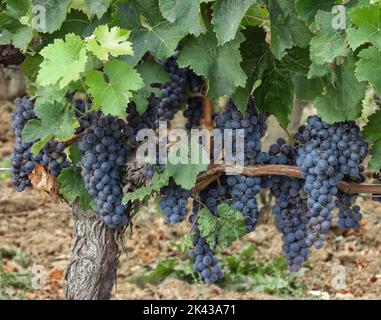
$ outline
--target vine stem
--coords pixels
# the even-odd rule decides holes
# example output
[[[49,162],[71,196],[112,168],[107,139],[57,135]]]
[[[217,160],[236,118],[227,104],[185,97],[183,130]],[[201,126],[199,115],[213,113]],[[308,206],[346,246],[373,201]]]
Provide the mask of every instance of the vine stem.
[[[239,174],[247,176],[284,176],[302,179],[301,171],[298,167],[283,165],[265,165],[249,166],[245,167],[219,164],[212,164],[206,172],[200,174],[197,180],[195,191],[198,192],[205,188],[225,173],[230,175]],[[365,193],[366,194],[381,194],[381,184],[360,184],[341,181],[338,186],[340,190],[346,193],[351,194]]]

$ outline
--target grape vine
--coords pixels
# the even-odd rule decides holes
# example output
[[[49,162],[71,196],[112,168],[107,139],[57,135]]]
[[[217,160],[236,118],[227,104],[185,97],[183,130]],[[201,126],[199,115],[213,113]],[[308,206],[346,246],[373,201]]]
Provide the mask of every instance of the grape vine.
[[[217,251],[256,229],[261,213],[260,193],[270,191],[276,228],[282,235],[282,250],[290,272],[299,272],[315,249],[322,249],[337,214],[339,228],[357,230],[361,228],[364,211],[356,201],[360,194],[369,192],[374,200],[380,201],[381,136],[379,126],[381,115],[378,98],[381,86],[377,72],[379,66],[381,3],[376,1],[348,1],[341,5],[347,18],[344,28],[334,27],[335,13],[328,3],[303,1],[243,1],[229,7],[224,0],[198,1],[190,11],[188,1],[180,1],[174,6],[170,0],[136,1],[94,1],[94,5],[69,1],[63,6],[47,1],[36,1],[47,10],[34,10],[35,0],[9,0],[0,7],[0,42],[19,49],[24,59],[23,69],[28,87],[28,96],[16,100],[12,126],[16,142],[10,160],[12,183],[19,192],[34,186],[43,189],[43,179],[36,174],[43,169],[52,190],[74,207],[78,202],[82,209],[95,210],[102,226],[106,225],[118,233],[133,225],[133,216],[129,211],[129,203],[142,202],[152,196],[160,198],[157,206],[167,224],[190,222],[189,233],[193,241],[187,248],[195,262],[194,269],[208,285],[223,279],[224,267],[218,263]],[[295,101],[310,103],[316,108],[295,133],[287,130]],[[136,159],[142,147],[152,141],[155,149],[140,162],[139,183],[125,173],[128,166],[143,159]],[[202,163],[187,156],[187,164],[172,159],[184,150],[202,149],[212,163]],[[274,139],[268,150],[263,146],[272,130],[268,125],[270,118],[287,131],[287,138]],[[207,147],[200,146],[203,139],[190,139],[199,127],[206,133]],[[168,143],[168,137],[178,131],[186,135],[186,148],[180,148],[181,135]],[[141,139],[142,129],[152,135]],[[46,20],[34,15],[44,11]],[[160,125],[162,120],[167,125],[168,133]],[[373,176],[373,184],[367,184],[369,176]],[[223,140],[218,140],[217,132],[222,133]],[[321,43],[336,43],[332,47]]]

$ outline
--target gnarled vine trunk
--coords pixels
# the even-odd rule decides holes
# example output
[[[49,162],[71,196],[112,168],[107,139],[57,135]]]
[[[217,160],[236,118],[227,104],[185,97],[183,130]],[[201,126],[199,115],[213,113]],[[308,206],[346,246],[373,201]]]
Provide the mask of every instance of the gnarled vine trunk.
[[[117,275],[117,266],[119,254],[119,248],[116,239],[120,236],[123,231],[116,231],[109,228],[99,220],[99,214],[94,211],[83,211],[77,205],[73,209],[74,226],[73,231],[72,253],[64,278],[64,288],[65,298],[69,300],[105,300],[110,299],[112,291]]]
[[[98,212],[81,210],[76,203],[73,207],[73,220],[74,218],[72,251],[68,266],[65,273],[64,280],[64,288],[65,298],[69,300],[106,300],[111,298],[112,290],[116,280],[118,258],[123,248],[123,236],[124,230],[113,230],[107,227],[104,223],[100,221]],[[145,184],[146,180],[143,174],[144,163],[140,163],[135,159],[129,159],[122,173],[121,178],[124,188],[124,192],[133,191]],[[127,211],[129,216],[133,216],[139,209],[139,202],[130,202],[127,206]]]

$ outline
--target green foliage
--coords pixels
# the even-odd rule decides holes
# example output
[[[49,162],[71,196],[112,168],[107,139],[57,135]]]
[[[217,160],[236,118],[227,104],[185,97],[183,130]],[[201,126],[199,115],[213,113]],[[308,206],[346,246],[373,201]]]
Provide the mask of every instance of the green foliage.
[[[348,40],[351,47],[354,50],[366,43],[370,43],[376,47],[376,48],[381,49],[381,5],[380,3],[368,6],[361,6],[353,8],[350,12],[349,16],[353,25],[348,31]]]
[[[148,51],[156,57],[161,60],[166,58],[173,54],[180,40],[185,36],[186,32],[175,25],[169,22],[162,16],[160,12],[158,0],[131,0],[126,3],[121,2],[116,4],[116,9],[113,16],[115,25],[131,30],[131,34],[130,39],[133,44],[134,52],[134,57],[126,58],[128,62],[134,65],[139,62],[142,56]]]
[[[322,11],[318,11],[315,20],[314,28],[315,34],[310,43],[310,56],[312,63],[309,74],[310,78],[317,76],[321,76],[321,70],[317,75],[315,71],[325,65],[333,63],[337,57],[347,57],[350,53],[350,49],[346,47],[345,35],[342,31],[332,28],[331,23],[336,14]]]
[[[365,95],[365,83],[357,81],[354,72],[354,65],[352,61],[348,61],[345,63],[336,67],[335,71],[332,74],[332,78],[330,82],[326,81],[325,91],[323,95],[315,99],[315,105],[321,118],[328,123],[332,123],[340,121],[353,120],[361,115],[362,104],[361,102]]]
[[[106,114],[116,115],[120,116],[125,114],[126,104],[133,95],[131,91],[135,91],[143,87],[143,81],[137,71],[124,61],[113,60],[106,63],[104,67],[104,72],[96,70],[92,71],[86,78],[86,84],[89,88],[88,90],[96,105],[100,106],[101,110]],[[104,79],[106,74],[108,81]]]
[[[29,120],[22,132],[23,139],[28,142],[34,142],[40,139],[45,139],[47,135],[52,135],[56,137],[60,140],[64,140],[69,138],[74,135],[73,119],[74,115],[72,109],[69,105],[56,102],[49,104],[44,101],[40,103],[37,99],[34,109],[38,119]]]
[[[213,6],[213,17],[212,22],[218,40],[218,44],[221,45],[235,38],[241,22],[246,13],[251,6],[258,3],[258,0],[217,0]],[[226,23],[227,20],[230,23]]]
[[[231,256],[227,256],[223,261],[225,268],[225,280],[219,285],[223,288],[234,291],[243,292],[249,291],[262,292],[270,294],[288,297],[291,296],[299,296],[303,295],[303,287],[297,278],[292,277],[287,271],[287,266],[283,258],[276,258],[267,262],[257,261],[253,258],[255,249],[251,244],[241,249],[239,253]]]
[[[111,4],[112,4],[113,0],[74,0],[71,5],[72,8],[74,6],[77,1],[78,4],[80,9],[82,10],[90,16],[94,15],[94,14],[99,18],[100,18],[104,15]]]
[[[306,75],[302,74],[296,74],[293,80],[294,85],[295,89],[295,96],[298,100],[310,102],[313,102],[317,96],[319,96],[323,91],[324,86],[324,82],[322,78],[307,79],[309,78]]]
[[[90,209],[95,207],[94,199],[89,195],[87,191],[79,169],[75,168],[65,168],[58,177],[58,180],[60,184],[59,191],[62,196],[72,205],[76,200],[79,200],[79,204],[82,210]]]
[[[199,226],[201,236],[206,240],[211,247],[215,247],[217,243],[220,247],[225,248],[229,247],[233,242],[246,234],[247,230],[244,217],[241,212],[226,204],[222,204],[218,206],[219,217],[217,218],[212,215],[208,210],[204,208],[199,212],[198,223],[198,228]]]
[[[32,0],[33,7],[39,8],[39,13],[45,17],[43,23],[37,23],[33,26],[36,31],[46,33],[52,33],[60,28],[62,24],[66,17],[67,13],[71,0]]]
[[[254,260],[254,256],[255,249],[251,244],[242,248],[241,251],[230,256],[224,256],[218,257],[225,272],[225,279],[215,284],[230,291],[267,293],[284,297],[295,296],[303,296],[303,285],[296,279],[287,274],[287,267],[282,257],[264,262]],[[147,271],[143,275],[133,278],[131,282],[143,288],[146,284],[157,285],[171,277],[190,283],[194,283],[198,281],[198,276],[193,270],[193,262],[189,261],[185,263],[178,260],[169,258],[147,267]]]
[[[102,60],[108,60],[110,55],[116,57],[123,55],[133,55],[131,43],[127,40],[130,34],[130,31],[116,27],[110,29],[105,25],[101,25],[96,28],[93,34],[93,38],[89,39],[87,43],[87,47],[89,51],[93,53],[96,57]]]
[[[32,39],[31,12],[31,0],[7,0],[5,9],[0,14],[0,44],[12,43],[15,47],[20,48],[24,52],[26,51],[29,44]]]
[[[248,0],[119,0],[7,0],[0,5],[0,44],[13,44],[27,55],[22,67],[36,99],[35,110],[37,117],[27,123],[22,133],[24,140],[34,143],[32,150],[35,155],[49,139],[67,140],[73,136],[78,125],[72,106],[67,101],[66,94],[80,91],[86,98],[90,98],[95,109],[107,114],[124,117],[127,103],[134,100],[141,115],[147,108],[147,98],[152,94],[160,96],[157,84],[169,81],[161,63],[178,51],[178,62],[181,67],[189,68],[207,80],[207,96],[215,100],[221,97],[233,99],[242,113],[246,112],[248,99],[253,93],[258,110],[274,115],[283,127],[287,126],[295,98],[313,103],[322,119],[329,123],[356,119],[360,116],[366,88],[372,86],[381,95],[380,67],[381,61],[381,1],[350,1],[345,4],[348,14],[347,25],[339,31],[332,23],[337,14],[332,11],[334,5],[344,3],[338,0],[274,0],[270,1]],[[245,260],[252,254],[249,249],[244,254],[226,262],[229,273],[228,281],[235,290],[250,290],[254,288],[264,291],[284,292],[290,285],[280,271],[269,278],[255,276],[262,272],[271,273],[266,267]],[[246,233],[243,215],[226,205],[220,205],[218,219],[203,208],[199,214],[200,231],[211,246],[218,244],[225,247]],[[207,169],[207,164],[190,161],[185,165],[170,161],[164,173],[157,173],[148,185],[125,195],[124,201],[142,201],[173,180],[184,189],[193,189],[199,174]],[[86,191],[78,169],[65,169],[59,177],[61,194],[71,203],[79,199],[83,208],[89,207],[92,201]],[[369,168],[376,170],[381,167],[381,155],[380,110],[371,116],[364,130],[365,136],[373,146]],[[166,277],[174,273],[193,281],[193,270],[181,268],[171,261],[161,265],[153,279]],[[67,151],[71,160],[78,163],[80,156],[77,145]],[[184,251],[190,244],[188,237],[183,244]],[[272,268],[281,270],[280,264],[273,263]]]
[[[86,64],[88,59],[86,51],[85,41],[80,38],[80,37],[73,34],[67,34],[65,40],[59,39],[55,40],[53,44],[50,44],[41,50],[40,54],[44,59],[40,66],[40,68],[37,79],[37,84],[43,86],[53,85],[59,83],[61,89],[65,87],[73,81],[79,80],[81,76],[81,73],[85,71]]]
[[[13,249],[8,246],[0,246],[0,300],[21,299],[26,299],[25,295],[29,292],[33,291],[32,284],[33,274],[26,269],[30,267],[31,263],[30,259],[21,252]],[[8,271],[4,270],[4,266],[9,260],[15,263],[20,267],[18,271]]]
[[[381,78],[379,77],[381,70],[381,51],[373,47],[371,48],[364,49],[357,55],[361,58],[356,64],[356,69],[355,73],[358,80],[363,81],[367,81],[373,85],[378,93],[381,94]]]
[[[319,10],[326,11],[331,11],[332,7],[339,1],[333,0],[295,0],[295,2],[296,10],[300,18],[310,24],[314,21],[316,14]]]
[[[292,80],[293,76],[292,70],[288,64],[278,60],[274,57],[269,46],[265,40],[265,32],[258,28],[248,28],[244,33],[246,40],[243,44],[241,49],[244,69],[248,76],[247,88],[236,91],[235,96],[239,95],[244,97],[238,100],[243,102],[239,106],[241,111],[246,110],[247,100],[254,87],[255,82],[260,80],[260,85],[255,89],[254,93],[255,99],[258,109],[264,112],[269,112],[273,113],[281,124],[287,125],[288,121],[288,117],[291,111],[294,97],[294,89]]]
[[[191,1],[185,0],[159,0],[160,10],[164,18],[174,25],[174,27],[187,33],[197,36],[206,31],[205,23],[200,10],[200,4],[210,2],[213,0],[195,0]]]
[[[194,188],[196,183],[197,178],[200,173],[207,170],[209,164],[202,162],[202,159],[206,159],[207,154],[203,147],[196,141],[191,141],[190,146],[186,144],[189,140],[185,139],[181,142],[176,144],[169,150],[168,157],[168,163],[166,166],[166,170],[173,178],[178,185],[185,189],[189,190]],[[190,156],[186,159],[179,159],[183,161],[179,163],[172,161],[177,159],[182,148],[184,150],[189,150]],[[199,157],[196,159],[192,159],[192,155],[196,153],[198,150]]]
[[[370,116],[367,124],[364,128],[364,136],[369,142],[373,144],[372,150],[371,154],[372,158],[369,164],[370,168],[376,171],[381,168],[381,142],[380,131],[381,115],[381,111],[379,110]]]
[[[178,61],[179,65],[183,67],[190,66],[195,73],[206,77],[209,81],[209,96],[216,98],[226,95],[231,95],[237,87],[244,87],[246,82],[246,75],[241,68],[240,63],[242,60],[239,49],[240,44],[245,40],[241,33],[238,33],[235,39],[228,42],[223,45],[219,46],[216,36],[212,31],[208,32],[197,37],[192,36],[186,39],[183,43],[183,47],[179,54]]]
[[[127,202],[138,200],[138,201],[142,201],[149,196],[150,196],[154,193],[159,191],[161,187],[167,186],[171,176],[166,169],[163,173],[161,173],[155,172],[155,173],[152,179],[148,185],[140,188],[133,192],[129,192],[124,195],[123,200],[124,203],[129,203]]]
[[[169,81],[169,77],[168,73],[164,70],[163,66],[151,60],[147,60],[137,66],[137,70],[141,76],[144,83],[144,87],[138,90],[134,95],[133,99],[137,106],[137,110],[141,115],[146,111],[148,104],[146,97],[153,93],[157,95],[160,95],[160,90],[151,86],[154,84],[164,83]]]
[[[294,0],[274,0],[268,2],[268,8],[270,13],[271,29],[271,49],[274,55],[277,59],[281,59],[285,54],[285,50],[295,46],[304,47],[308,45],[310,38],[310,32],[304,22],[298,18],[295,9],[295,4]]]

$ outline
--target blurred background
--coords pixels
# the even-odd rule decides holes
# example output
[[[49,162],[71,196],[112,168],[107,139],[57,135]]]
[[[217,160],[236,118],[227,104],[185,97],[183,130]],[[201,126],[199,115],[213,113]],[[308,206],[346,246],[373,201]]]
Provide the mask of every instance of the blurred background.
[[[119,261],[117,285],[113,291],[113,299],[381,299],[381,204],[371,200],[370,196],[357,198],[364,216],[359,231],[345,231],[333,226],[323,250],[312,250],[309,261],[297,275],[289,273],[282,257],[281,235],[275,228],[271,214],[271,198],[265,192],[261,196],[261,219],[255,231],[236,242],[228,250],[218,251],[218,257],[225,270],[225,279],[217,285],[205,286],[191,269],[193,264],[181,250],[181,238],[189,232],[190,225],[186,223],[170,226],[164,224],[158,210],[156,200],[150,199],[135,218],[133,232],[127,231],[125,235],[128,255],[122,254]],[[9,62],[4,59],[0,65],[0,293],[0,299],[63,299],[62,282],[66,265],[70,255],[72,226],[71,209],[64,205],[55,203],[45,195],[35,190],[28,190],[20,195],[10,184],[9,159],[14,145],[14,138],[11,128],[13,100],[26,94],[27,87],[19,64],[23,57],[15,55]],[[293,130],[309,115],[314,113],[314,107],[297,102],[290,126]],[[269,120],[269,132],[263,142],[265,148],[281,136],[288,137],[271,116]],[[371,92],[364,102],[364,112],[372,112],[376,106]]]

